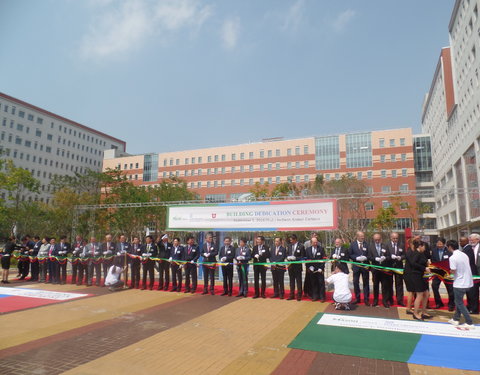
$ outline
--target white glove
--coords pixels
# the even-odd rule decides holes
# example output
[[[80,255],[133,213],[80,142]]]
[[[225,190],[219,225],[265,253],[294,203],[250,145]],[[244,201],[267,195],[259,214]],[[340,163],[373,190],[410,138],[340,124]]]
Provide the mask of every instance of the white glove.
[[[204,258],[205,257],[208,257],[208,254],[207,253],[203,253]]]
[[[381,256],[380,258],[380,262],[382,262],[386,260],[386,257],[385,256]]]
[[[319,273],[323,273],[323,270],[321,269],[318,270]]]
[[[375,260],[377,262],[381,262],[381,257],[376,257]]]
[[[104,254],[102,255],[107,255],[107,251],[106,251],[102,253]]]
[[[171,256],[168,260],[171,262],[173,258]]]
[[[363,257],[364,256],[358,256],[357,258],[356,256],[356,261],[361,262]]]
[[[310,271],[314,272],[314,268],[315,267],[311,266],[309,268]]]
[[[367,257],[366,256],[362,256],[362,262],[366,261],[367,259]]]
[[[333,254],[332,257],[333,259],[337,259],[340,257],[336,254]]]
[[[254,257],[258,260],[260,256],[259,254],[256,254]]]
[[[296,257],[294,256],[289,256],[288,259],[290,261],[295,261],[296,259]]]
[[[237,259],[239,261],[246,259],[243,257],[245,256],[238,256]]]
[[[95,255],[99,255],[101,253],[97,251],[93,254]]]
[[[145,257],[150,255],[147,253],[143,253],[142,256]]]
[[[221,262],[225,262],[226,261],[226,257],[222,257],[221,260]]]
[[[192,264],[195,264],[195,261],[193,260],[189,262]]]

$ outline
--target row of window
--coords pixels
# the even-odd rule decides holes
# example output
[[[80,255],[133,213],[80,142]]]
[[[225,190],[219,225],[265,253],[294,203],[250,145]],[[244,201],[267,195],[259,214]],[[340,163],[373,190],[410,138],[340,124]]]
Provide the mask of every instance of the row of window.
[[[87,142],[91,142],[101,146],[106,146],[106,141],[85,133],[76,130],[76,129],[59,124],[57,129],[62,133],[71,135],[87,141]],[[35,121],[35,117],[32,113],[27,114],[22,110],[18,110],[18,118],[25,118],[30,121],[35,122],[39,125],[43,125],[44,121],[42,117],[37,116]],[[5,113],[9,113],[13,115],[17,115],[17,108],[12,105],[8,105],[3,103],[3,110]],[[54,122],[51,122],[50,127],[52,130],[55,127]],[[0,111],[2,108],[2,104],[0,101]]]
[[[4,149],[0,147],[0,150],[4,150],[7,157],[11,157],[15,159],[28,161],[34,163],[49,165],[52,167],[63,169],[65,164],[65,169],[77,172],[79,167],[82,171],[82,167],[80,166],[69,165],[68,163],[50,160],[37,155],[31,155],[27,153],[21,152],[17,150],[13,150],[13,152],[8,148]],[[78,157],[80,156],[76,155],[78,161],[82,162],[82,163],[91,165],[95,167],[100,167],[100,162],[90,158]],[[71,159],[75,159],[73,154],[69,155],[67,150],[67,158],[71,156]],[[50,148],[46,146],[46,152],[51,152]],[[66,155],[64,149],[62,152],[62,156]]]
[[[379,141],[379,147],[381,148],[385,148],[386,141],[385,138],[380,138]],[[391,138],[390,140],[389,138],[389,147],[396,147],[396,140],[395,138]],[[406,144],[406,139],[404,138],[400,138],[399,141],[399,145],[401,146],[405,146]]]
[[[289,147],[286,151],[286,155],[282,155],[280,149],[272,150],[260,150],[258,154],[258,158],[269,158],[276,157],[297,155],[301,155],[301,146],[297,146],[293,149]],[[254,159],[256,154],[252,151],[247,153],[243,152],[239,153],[231,153],[229,161],[246,160],[248,154],[248,159]],[[219,155],[213,155],[207,156],[207,163],[223,161],[221,162],[227,161],[227,155],[223,154]],[[184,158],[183,163],[184,165],[195,164],[200,164],[204,162],[203,157],[193,157],[189,158]],[[181,165],[181,158],[171,158],[163,160],[163,165],[166,166]],[[305,155],[309,154],[309,148],[306,144],[303,148],[303,154]]]
[[[404,153],[402,154],[400,154],[400,158],[397,157],[397,154],[390,154],[390,156],[389,161],[392,162],[400,161],[405,162],[406,160],[406,154]],[[380,156],[380,161],[381,163],[385,163],[387,159],[387,155],[383,154],[381,155]]]

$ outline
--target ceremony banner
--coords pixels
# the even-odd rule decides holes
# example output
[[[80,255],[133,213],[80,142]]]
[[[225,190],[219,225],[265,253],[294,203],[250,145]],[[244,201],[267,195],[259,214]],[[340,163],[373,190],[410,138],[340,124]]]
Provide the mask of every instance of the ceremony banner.
[[[282,201],[207,204],[195,205],[168,206],[167,223],[168,230],[201,230],[224,231],[296,231],[319,230],[330,230],[337,229],[337,213],[336,200],[332,199],[322,200]]]

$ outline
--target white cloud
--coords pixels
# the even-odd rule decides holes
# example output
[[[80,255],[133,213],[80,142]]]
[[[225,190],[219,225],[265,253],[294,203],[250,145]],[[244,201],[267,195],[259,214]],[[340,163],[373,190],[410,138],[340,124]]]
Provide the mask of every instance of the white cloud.
[[[332,26],[334,30],[335,31],[339,33],[343,32],[351,21],[355,17],[356,13],[353,9],[348,9],[338,14],[336,18],[333,21]]]
[[[240,19],[237,17],[231,18],[225,20],[222,27],[221,34],[222,40],[225,48],[232,49],[236,47],[238,40],[240,32]]]
[[[80,54],[85,59],[107,58],[121,55],[137,47],[149,37],[155,34],[165,37],[174,32],[184,28],[199,28],[209,18],[212,13],[211,7],[207,5],[201,6],[197,0],[126,0],[120,1],[98,0],[91,0],[94,7],[93,11],[100,14],[92,19],[88,31],[81,41]]]
[[[296,0],[288,10],[285,16],[283,26],[282,28],[285,30],[296,30],[302,21],[304,16],[305,8],[305,0]]]

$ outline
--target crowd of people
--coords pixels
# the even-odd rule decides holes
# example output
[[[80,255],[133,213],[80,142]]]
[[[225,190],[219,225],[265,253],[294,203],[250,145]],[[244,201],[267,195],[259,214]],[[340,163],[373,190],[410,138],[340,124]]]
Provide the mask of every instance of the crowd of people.
[[[249,289],[248,274],[252,264],[254,279],[254,298],[266,298],[266,270],[270,267],[273,283],[273,298],[301,300],[306,294],[314,301],[326,301],[326,284],[334,285],[333,298],[337,309],[350,309],[351,304],[363,303],[368,306],[378,306],[380,301],[386,309],[395,304],[405,307],[414,319],[421,320],[432,318],[427,313],[430,283],[437,309],[444,306],[438,289],[443,281],[448,295],[448,310],[456,311],[450,323],[459,325],[460,315],[464,315],[466,328],[474,328],[469,314],[479,314],[479,284],[473,282],[473,276],[480,275],[480,235],[474,233],[457,241],[439,238],[433,249],[417,235],[409,240],[405,246],[399,242],[399,233],[390,233],[388,241],[382,241],[382,235],[376,232],[368,242],[364,233],[359,231],[348,247],[337,237],[328,255],[315,234],[306,243],[300,243],[294,233],[285,238],[276,237],[271,248],[266,244],[264,236],[257,236],[253,247],[248,246],[247,239],[241,239],[235,247],[231,237],[225,236],[222,247],[214,241],[212,234],[207,234],[202,245],[198,247],[193,236],[187,236],[184,245],[177,236],[171,243],[167,233],[155,239],[149,235],[142,240],[135,236],[130,243],[124,234],[115,242],[110,234],[101,243],[93,236],[87,242],[78,235],[71,245],[65,236],[58,238],[25,237],[19,246],[12,237],[7,241],[1,259],[3,272],[2,283],[7,283],[11,257],[17,250],[19,278],[24,280],[30,272],[32,281],[62,284],[67,283],[67,264],[71,262],[71,284],[108,286],[113,290],[120,287],[148,289],[153,290],[158,272],[158,290],[189,293],[196,293],[199,266],[203,272],[203,294],[215,294],[215,270],[220,265],[223,281],[223,295],[232,296],[234,268],[238,275],[238,297],[247,297]],[[350,270],[353,274],[353,299],[348,284]],[[287,298],[285,290],[285,275],[288,271],[290,285]],[[373,282],[373,300],[370,299],[370,274]],[[327,265],[331,268],[331,277],[325,278],[325,272]],[[405,305],[404,288],[408,294]],[[462,301],[467,295],[467,307]],[[454,274],[453,282],[448,276]],[[433,272],[434,277],[426,277]]]

